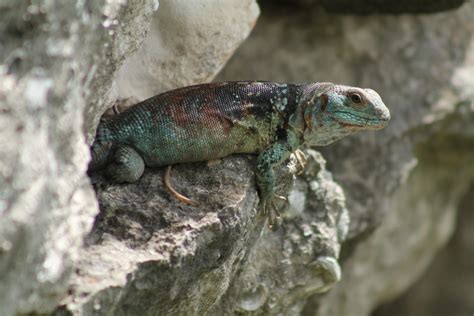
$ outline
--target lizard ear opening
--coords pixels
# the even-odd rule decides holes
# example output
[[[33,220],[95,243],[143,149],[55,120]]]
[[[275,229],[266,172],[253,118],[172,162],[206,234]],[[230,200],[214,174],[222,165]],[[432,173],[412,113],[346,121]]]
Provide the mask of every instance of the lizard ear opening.
[[[328,99],[329,99],[327,94],[324,93],[320,95],[320,108],[321,112],[324,112],[326,109],[328,103]]]

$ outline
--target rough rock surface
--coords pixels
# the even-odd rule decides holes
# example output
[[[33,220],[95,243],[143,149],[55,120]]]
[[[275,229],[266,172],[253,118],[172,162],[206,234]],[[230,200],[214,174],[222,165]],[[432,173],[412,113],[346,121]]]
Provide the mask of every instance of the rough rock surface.
[[[459,206],[459,213],[457,217],[457,227],[454,235],[445,249],[438,254],[426,274],[398,299],[379,308],[373,315],[378,316],[395,316],[399,315],[412,316],[420,316],[443,315],[460,316],[471,315],[474,310],[474,293],[473,289],[474,279],[474,234],[471,233],[474,226],[474,214],[473,210],[474,200],[474,181]]]
[[[472,161],[474,73],[474,4],[470,1],[457,11],[423,16],[381,16],[359,17],[327,15],[319,11],[302,11],[291,14],[286,11],[262,9],[263,15],[249,40],[239,49],[218,79],[222,80],[256,78],[265,80],[299,82],[324,80],[373,88],[379,92],[392,112],[392,122],[386,130],[376,133],[367,133],[345,139],[331,146],[321,149],[336,180],[344,189],[351,218],[350,241],[343,249],[343,279],[322,299],[316,296],[309,300],[304,310],[305,315],[366,315],[381,302],[393,298],[414,282],[452,233],[456,209],[474,174]]]
[[[124,53],[137,47],[140,39],[131,39],[135,34],[124,34],[128,28],[146,30],[141,24],[152,11],[153,1],[145,1],[125,12],[121,1],[93,2],[81,1],[72,6],[62,1],[3,1],[0,5],[0,215],[0,315],[10,315],[14,313],[45,312],[52,310],[66,290],[67,282],[84,236],[89,232],[97,209],[97,203],[85,172],[89,155],[83,132],[83,113],[87,103],[92,111],[98,110],[90,96],[105,97],[94,88],[109,69],[108,61],[118,64]],[[115,40],[101,24],[114,19],[122,19],[128,26],[115,34]],[[105,45],[113,57],[102,55]]]
[[[142,314],[184,315],[221,314],[255,311],[280,312],[286,314],[301,310],[304,303],[303,298],[315,293],[326,291],[341,276],[337,260],[342,242],[348,229],[348,217],[341,188],[331,180],[331,176],[325,169],[325,162],[318,152],[308,151],[309,170],[298,179],[290,199],[292,207],[280,228],[270,230],[263,216],[259,216],[256,210],[257,197],[253,177],[255,156],[233,156],[209,166],[205,163],[185,164],[174,168],[173,179],[178,189],[199,203],[199,207],[185,206],[166,193],[162,183],[163,170],[148,170],[140,182],[128,185],[109,185],[100,182],[97,187],[101,210],[75,272],[69,294],[58,314],[67,311],[77,314],[113,315]],[[290,161],[290,166],[281,168],[279,192],[286,195],[292,183],[295,161]]]
[[[167,0],[160,2],[160,9],[155,13],[150,31],[142,46],[133,55],[128,58],[119,72],[116,84],[118,97],[142,100],[162,92],[184,86],[211,81],[235,50],[249,34],[253,27],[259,14],[259,8],[254,0],[233,0],[229,1],[211,0],[197,2],[186,0]]]
[[[82,90],[86,99],[87,105],[84,113],[83,130],[86,135],[87,143],[91,142],[95,134],[95,129],[101,116],[116,100],[116,91],[113,84],[117,78],[117,74],[127,57],[140,47],[150,28],[150,22],[159,6],[159,0],[132,0],[128,1],[118,0],[107,0],[103,3],[98,0],[93,7],[85,6],[84,11],[85,17],[81,17],[85,23],[90,23],[88,15],[97,15],[101,24],[90,24],[91,42],[80,42],[81,48],[87,53],[92,55],[92,63],[82,70],[86,71],[85,83],[88,88]]]

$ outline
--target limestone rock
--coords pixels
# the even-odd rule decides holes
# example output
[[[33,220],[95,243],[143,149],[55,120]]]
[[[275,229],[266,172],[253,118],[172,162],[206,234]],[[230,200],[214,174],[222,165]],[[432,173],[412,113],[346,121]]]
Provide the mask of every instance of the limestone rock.
[[[114,83],[118,72],[127,58],[141,46],[150,28],[150,23],[159,7],[160,2],[156,0],[131,0],[127,1],[119,0],[107,0],[102,6],[97,5],[92,12],[96,14],[103,14],[100,20],[100,24],[91,24],[91,30],[96,32],[91,43],[81,43],[82,48],[93,54],[93,63],[86,68],[86,84],[90,84],[90,88],[84,92],[87,101],[87,105],[84,115],[84,125],[83,129],[88,143],[92,142],[98,122],[103,113],[116,102],[117,94]],[[96,48],[89,51],[91,47]],[[86,18],[85,23],[89,23]],[[94,2],[98,4],[102,2]]]
[[[0,3],[0,232],[0,315],[10,315],[20,313],[46,313],[54,308],[67,289],[69,277],[85,236],[90,230],[97,211],[97,202],[85,173],[89,155],[83,131],[84,116],[90,118],[84,111],[89,104],[91,113],[98,117],[97,106],[92,106],[94,97],[101,99],[110,86],[111,80],[101,76],[119,65],[124,56],[138,46],[140,40],[118,31],[111,35],[103,24],[117,19],[140,32],[145,32],[147,16],[151,16],[155,1],[141,1],[124,8],[122,1],[79,1],[73,5],[64,1],[45,1],[39,2],[6,0]],[[107,45],[108,57],[103,53]]]
[[[430,267],[420,280],[413,284],[409,291],[405,292],[401,297],[377,309],[373,316],[394,316],[398,315],[413,316],[446,315],[458,316],[469,315],[474,308],[474,294],[472,290],[474,282],[474,236],[471,231],[474,224],[474,214],[473,210],[474,200],[474,185],[471,185],[470,190],[466,192],[464,197],[459,206],[459,212],[457,218],[457,227],[454,235],[447,246],[438,254]]]
[[[222,2],[218,0],[197,1],[179,0],[160,1],[160,9],[155,13],[150,31],[141,47],[133,55],[128,58],[119,72],[116,84],[118,98],[130,98],[142,100],[165,91],[184,86],[211,81],[235,50],[249,34],[256,22],[259,12],[258,6],[254,0],[235,0]]]
[[[179,165],[173,169],[173,181],[178,189],[200,205],[196,207],[183,205],[165,191],[162,182],[163,170],[148,170],[139,182],[127,185],[110,185],[99,182],[97,188],[101,211],[76,268],[69,293],[58,313],[67,311],[76,314],[94,315],[157,314],[197,315],[206,314],[233,314],[237,312],[266,311],[288,313],[302,308],[305,297],[314,293],[325,292],[340,279],[340,270],[337,260],[348,226],[348,216],[342,191],[325,169],[325,162],[318,152],[310,151],[308,157],[310,167],[305,175],[298,179],[292,195],[291,211],[285,214],[281,227],[271,231],[266,223],[266,218],[256,211],[257,197],[253,177],[255,156],[233,156],[211,166],[201,163]],[[279,170],[280,185],[278,189],[280,194],[287,194],[293,182],[294,161]]]

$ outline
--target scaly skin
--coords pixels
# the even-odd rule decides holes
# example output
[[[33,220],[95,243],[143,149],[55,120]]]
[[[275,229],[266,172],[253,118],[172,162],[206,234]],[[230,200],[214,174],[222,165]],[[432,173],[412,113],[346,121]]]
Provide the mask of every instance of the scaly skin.
[[[281,84],[268,82],[246,81],[203,84],[174,90],[153,97],[139,103],[122,113],[99,123],[96,139],[91,149],[92,156],[90,171],[104,170],[107,176],[117,182],[133,182],[139,179],[145,167],[157,167],[182,163],[217,159],[236,153],[258,154],[256,176],[262,208],[266,212],[273,211],[276,198],[282,198],[275,195],[273,167],[283,162],[302,145],[311,146],[326,145],[359,130],[374,130],[384,128],[390,119],[390,113],[378,94],[372,90],[325,83],[296,84]]]

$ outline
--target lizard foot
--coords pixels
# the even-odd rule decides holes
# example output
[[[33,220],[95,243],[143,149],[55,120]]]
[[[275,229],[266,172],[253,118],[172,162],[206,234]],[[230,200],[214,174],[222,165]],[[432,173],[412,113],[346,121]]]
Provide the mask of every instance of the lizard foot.
[[[164,180],[164,185],[168,192],[181,202],[188,205],[197,206],[198,204],[187,197],[181,194],[175,190],[172,186],[170,181],[171,175],[171,170],[172,166],[168,166],[165,173]]]
[[[269,220],[269,227],[271,228],[280,220],[281,216],[275,202],[277,199],[285,202],[285,207],[284,205],[283,209],[287,207],[289,203],[288,199],[286,197],[274,194],[273,193],[273,198],[269,199],[264,199],[261,201],[260,208],[263,212],[263,215],[267,216]]]
[[[305,166],[307,162],[307,159],[304,153],[299,149],[297,149],[294,153],[297,161],[298,163],[298,170],[297,174],[302,174],[304,170]]]
[[[315,272],[318,274],[318,280],[313,282],[313,288],[315,292],[320,293],[326,292],[333,287],[335,283],[339,282],[341,279],[341,268],[336,258],[329,256],[320,256],[311,265],[315,268]]]

